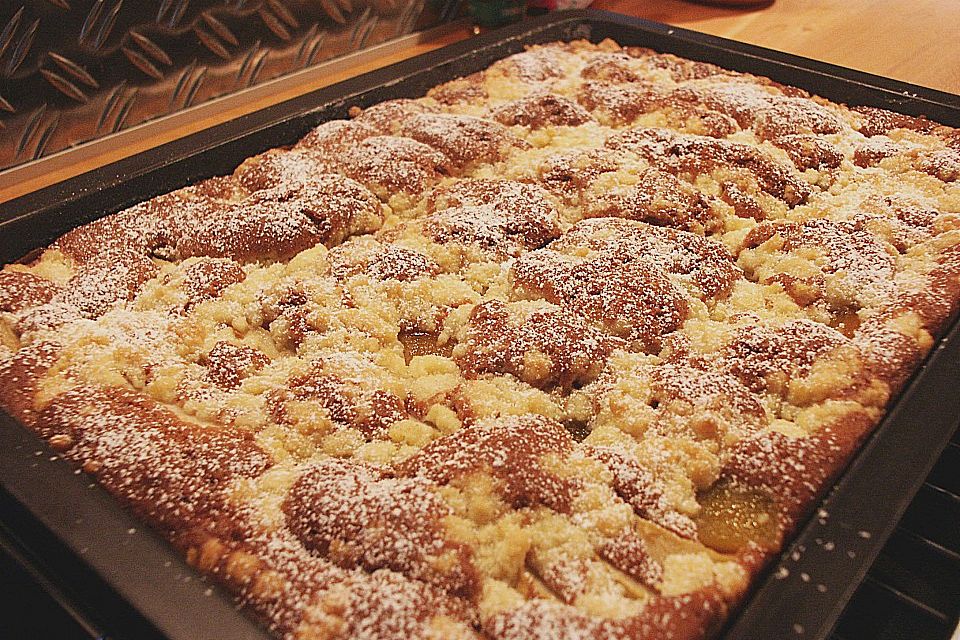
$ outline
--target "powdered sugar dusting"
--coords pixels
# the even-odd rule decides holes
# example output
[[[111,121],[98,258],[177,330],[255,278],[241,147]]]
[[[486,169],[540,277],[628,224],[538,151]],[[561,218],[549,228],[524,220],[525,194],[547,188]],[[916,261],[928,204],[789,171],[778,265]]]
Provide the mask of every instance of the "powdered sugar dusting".
[[[488,472],[500,482],[504,499],[516,506],[543,504],[562,512],[568,512],[578,485],[577,481],[560,478],[545,469],[542,457],[550,453],[565,455],[573,450],[573,442],[568,433],[560,424],[539,416],[519,416],[478,423],[432,443],[397,467],[398,474],[405,476],[423,476],[443,485],[475,472]]]
[[[477,575],[466,547],[444,540],[441,519],[453,512],[439,497],[436,486],[422,478],[390,478],[383,470],[348,461],[329,460],[310,466],[291,490],[284,505],[290,527],[306,546],[346,568],[362,567],[370,571],[386,568],[402,573],[414,580],[423,580],[453,594],[469,597],[478,589]],[[443,554],[456,558],[454,562],[440,563]]]
[[[164,195],[73,230],[34,260],[0,270],[0,399],[6,409],[39,431],[62,458],[74,462],[182,550],[191,564],[232,591],[239,602],[283,639],[536,638],[703,638],[717,628],[754,576],[865,436],[960,301],[960,253],[956,245],[957,131],[924,119],[834,104],[772,81],[640,48],[577,41],[532,48],[420,97],[349,110],[352,119],[322,123],[290,148],[268,150],[225,175]]]

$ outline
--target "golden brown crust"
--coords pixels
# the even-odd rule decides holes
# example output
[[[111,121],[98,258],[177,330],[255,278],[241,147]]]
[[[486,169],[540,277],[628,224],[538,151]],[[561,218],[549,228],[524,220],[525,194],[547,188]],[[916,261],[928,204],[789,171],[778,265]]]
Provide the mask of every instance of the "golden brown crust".
[[[548,305],[530,310],[518,308],[517,304],[509,306],[498,300],[492,300],[476,306],[472,311],[464,332],[458,338],[459,345],[452,354],[466,376],[475,376],[488,373],[501,374],[509,373],[536,387],[548,389],[558,386],[565,389],[588,383],[598,375],[606,358],[613,349],[624,346],[623,341],[606,335],[576,315],[564,309]]]
[[[41,379],[55,363],[59,355],[60,347],[56,343],[38,342],[21,349],[4,361],[0,362],[0,396],[3,400],[3,408],[12,416],[24,424],[30,426],[36,425],[37,417],[35,398]]]
[[[450,160],[442,153],[427,145],[405,137],[379,135],[366,138],[356,145],[342,150],[336,157],[335,166],[347,176],[361,183],[382,198],[389,193],[402,192],[419,193],[452,171]]]
[[[399,476],[423,477],[440,484],[462,483],[475,473],[489,473],[497,483],[497,490],[505,501],[517,508],[525,506],[543,504],[561,512],[568,512],[578,487],[577,481],[564,479],[549,471],[542,459],[549,454],[567,456],[573,451],[573,440],[560,424],[540,416],[522,416],[477,424],[435,441],[395,468]]]
[[[799,305],[806,306],[824,299],[838,309],[858,309],[890,296],[893,290],[892,281],[896,266],[894,255],[878,238],[847,223],[836,223],[828,220],[814,219],[801,224],[786,222],[765,222],[758,225],[744,239],[743,248],[746,253],[754,250],[765,253],[769,250],[774,256],[756,272],[762,282],[779,282]],[[808,252],[822,256],[821,266],[814,266],[804,274],[797,272],[791,273],[790,258],[779,261],[778,257]]]
[[[207,377],[215,384],[221,387],[229,389],[236,388],[244,378],[248,377],[270,363],[270,358],[258,350],[244,346],[237,346],[225,341],[220,341],[200,360],[207,367]]]
[[[572,607],[534,600],[517,609],[494,618],[489,625],[491,636],[499,640],[519,640],[532,637],[549,637],[561,640],[576,640],[581,638],[623,640],[650,640],[663,637],[690,640],[709,636],[717,627],[724,608],[717,594],[710,592],[698,592],[674,598],[656,598],[648,603],[641,614],[618,620],[596,618],[584,615]]]
[[[848,108],[773,81],[646,49],[577,41],[536,46],[415,98],[350,109],[351,119],[321,123],[290,148],[267,150],[225,175],[165,194],[78,228],[26,262],[0,270],[0,403],[169,538],[201,572],[220,582],[283,640],[451,638],[710,638],[882,415],[960,303],[960,133],[928,120],[869,108]]]
[[[289,491],[283,507],[291,530],[307,548],[329,558],[340,567],[351,568],[361,567],[369,571],[386,568],[436,586],[453,595],[470,598],[479,590],[479,576],[472,565],[469,547],[444,539],[442,519],[452,511],[438,495],[436,486],[421,478],[394,478],[375,468],[353,462],[332,459],[310,466]]]
[[[222,428],[206,428],[180,420],[164,408],[141,395],[119,388],[78,387],[54,398],[38,415],[35,426],[38,432],[67,457],[78,462],[112,493],[176,542],[179,536],[198,530],[214,529],[225,524],[222,508],[229,483],[239,477],[254,477],[264,472],[271,464],[268,456],[244,433]]]
[[[679,288],[673,284],[665,272],[650,262],[600,254],[591,260],[568,259],[561,251],[548,248],[522,256],[511,269],[512,280],[522,297],[540,297],[549,302],[560,305],[575,314],[581,314],[601,324],[614,335],[638,342],[648,349],[654,349],[662,336],[679,328],[689,313],[688,303]]]
[[[644,68],[651,69],[661,69],[667,71],[673,80],[679,81],[684,80],[695,80],[723,74],[731,75],[731,72],[713,64],[685,59],[674,55],[658,53],[651,49],[640,47],[625,47],[624,52],[630,56],[637,59]]]
[[[504,181],[461,181],[455,187],[434,192],[429,205],[434,211],[424,218],[424,234],[438,244],[453,242],[474,245],[484,250],[504,256],[515,256],[526,251],[541,247],[559,236],[561,231],[556,210],[541,191],[529,185]]]
[[[688,517],[678,512],[665,503],[662,486],[651,472],[626,453],[612,447],[593,447],[587,451],[589,456],[601,462],[611,474],[612,478],[611,486],[617,495],[632,508],[639,517],[654,523],[683,538],[694,539],[696,535],[696,524]]]
[[[539,168],[538,179],[546,189],[566,199],[582,198],[586,190],[602,175],[616,171],[619,166],[613,154],[595,150],[584,152],[558,152],[547,157]]]
[[[577,101],[586,109],[598,115],[601,119],[618,125],[629,124],[661,105],[664,97],[652,84],[637,82],[627,85],[592,82],[584,83],[577,96]]]
[[[808,184],[795,176],[791,170],[755,147],[707,137],[688,134],[678,134],[662,129],[632,129],[607,140],[606,146],[614,150],[636,153],[662,170],[678,175],[689,176],[692,181],[699,175],[709,173],[718,167],[743,170],[755,184],[757,188],[793,206],[804,202],[812,190]]]
[[[788,532],[795,527],[806,510],[810,508],[815,497],[826,488],[826,483],[842,469],[872,424],[872,418],[865,412],[856,412],[820,428],[817,433],[807,438],[794,438],[775,432],[746,437],[734,448],[724,469],[724,480],[763,491],[775,501],[781,512],[780,528]]]
[[[606,190],[596,194],[596,199],[587,203],[585,214],[589,217],[612,217],[629,219],[699,233],[703,235],[711,234],[719,230],[722,221],[712,208],[703,193],[668,173],[654,169],[648,169],[638,176],[638,182],[627,189],[614,191]]]
[[[347,148],[360,142],[366,138],[377,134],[377,130],[371,126],[359,121],[335,120],[320,124],[300,139],[294,147],[295,150],[308,150],[314,155],[329,154]],[[241,164],[241,168],[245,165]]]
[[[671,275],[695,297],[707,300],[724,297],[742,273],[733,263],[732,257],[723,245],[699,235],[669,227],[663,227],[613,218],[583,220],[549,246],[560,253],[571,253],[585,249],[626,262],[645,258]]]
[[[400,133],[430,146],[448,157],[455,167],[462,170],[476,162],[495,162],[502,159],[515,148],[524,149],[530,145],[512,134],[500,123],[476,117],[425,113],[411,116],[403,120],[400,127]]]
[[[391,244],[386,244],[375,241],[369,242],[360,241],[347,243],[333,249],[328,256],[332,275],[340,280],[360,274],[379,280],[390,280],[409,281],[439,274],[440,266],[426,255],[417,251]]]
[[[57,285],[45,279],[28,272],[0,270],[0,312],[16,312],[49,302],[60,289]]]
[[[807,134],[791,134],[778,137],[774,144],[787,152],[789,157],[799,170],[814,169],[836,169],[842,164],[844,156],[837,146],[819,136]]]
[[[270,395],[269,404],[273,418],[280,424],[295,424],[295,419],[292,410],[293,404],[309,401],[325,412],[334,429],[354,428],[368,438],[384,437],[388,428],[394,423],[406,417],[407,409],[403,400],[389,391],[367,385],[352,375],[349,366],[343,367],[334,359],[330,361],[317,360],[308,373],[289,379],[284,388],[276,390]],[[342,373],[343,368],[349,373]]]
[[[191,307],[203,301],[219,297],[226,287],[243,281],[246,275],[239,263],[226,257],[225,259],[201,259],[189,266],[183,274],[183,281],[179,284],[187,295],[187,299],[183,310],[188,311]]]
[[[443,105],[450,106],[484,100],[488,99],[488,94],[483,84],[483,72],[479,72],[447,82],[432,88],[428,91],[427,96]]]
[[[864,136],[871,137],[885,134],[895,129],[906,129],[923,133],[932,131],[937,125],[923,116],[917,117],[910,116],[874,107],[857,106],[851,109],[861,115],[859,130]]]
[[[532,129],[536,129],[548,126],[578,126],[593,119],[590,113],[572,101],[562,96],[550,93],[537,93],[496,107],[491,113],[492,118],[503,125],[512,126],[523,126]]]

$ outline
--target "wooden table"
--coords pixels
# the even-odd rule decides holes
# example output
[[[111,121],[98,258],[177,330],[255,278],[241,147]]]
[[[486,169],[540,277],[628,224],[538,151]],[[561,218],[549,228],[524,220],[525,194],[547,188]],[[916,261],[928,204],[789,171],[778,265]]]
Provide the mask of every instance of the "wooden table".
[[[759,9],[734,9],[708,6],[679,0],[595,0],[593,7],[645,18],[779,50],[946,91],[960,94],[960,0],[775,0],[771,6]],[[268,97],[226,108],[169,128],[151,127],[149,135],[137,136],[118,145],[103,145],[93,152],[74,154],[69,163],[18,180],[4,180],[0,174],[0,203],[12,198],[217,123],[352,76],[471,36],[470,29],[458,29],[436,38],[384,56],[373,61],[272,94]]]
[[[596,0],[591,7],[623,13],[787,52],[960,95],[960,3],[956,0],[775,0],[772,5],[761,9],[736,9],[713,7],[680,0]]]

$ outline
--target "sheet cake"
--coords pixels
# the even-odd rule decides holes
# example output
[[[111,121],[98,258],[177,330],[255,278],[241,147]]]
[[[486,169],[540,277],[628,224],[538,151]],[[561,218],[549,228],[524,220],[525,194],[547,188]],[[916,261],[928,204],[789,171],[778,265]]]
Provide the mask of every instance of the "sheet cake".
[[[154,527],[281,638],[495,638],[707,638],[716,631],[878,420],[957,305],[960,270],[960,132],[920,117],[837,104],[770,80],[643,49],[580,41],[531,47],[482,71],[435,87],[426,96],[353,109],[349,120],[324,122],[292,146],[249,158],[232,173],[174,191],[71,231],[29,261],[0,270],[0,403]]]

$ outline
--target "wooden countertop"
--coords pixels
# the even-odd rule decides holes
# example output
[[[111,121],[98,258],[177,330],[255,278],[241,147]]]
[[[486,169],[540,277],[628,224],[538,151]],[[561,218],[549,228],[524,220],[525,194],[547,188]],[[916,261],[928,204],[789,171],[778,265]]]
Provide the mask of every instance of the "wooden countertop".
[[[613,11],[780,50],[949,92],[960,94],[960,41],[956,31],[960,21],[960,2],[953,0],[777,0],[761,9],[736,9],[697,4],[683,0],[596,0],[591,8]],[[69,162],[11,180],[0,174],[0,203],[20,195],[265,106],[470,36],[470,31],[461,28],[370,62],[255,100],[161,130],[145,129],[151,133],[85,153],[74,152]]]
[[[736,9],[708,6],[680,0],[596,0],[591,7],[632,15],[803,56],[960,95],[960,3],[955,0],[776,0],[768,7],[759,9]]]

